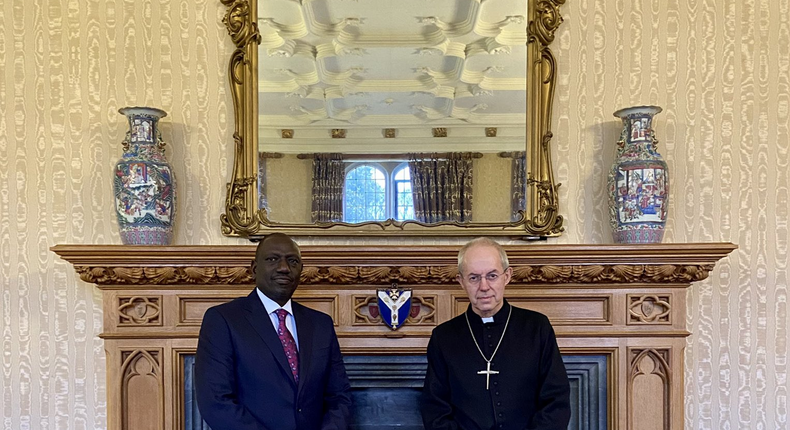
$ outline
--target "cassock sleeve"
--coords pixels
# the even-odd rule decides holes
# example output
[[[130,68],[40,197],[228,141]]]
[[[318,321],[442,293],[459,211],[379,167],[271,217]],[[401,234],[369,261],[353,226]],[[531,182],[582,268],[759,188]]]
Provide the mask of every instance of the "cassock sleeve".
[[[238,400],[238,396],[235,388],[237,384],[234,369],[234,356],[230,330],[227,321],[217,310],[212,308],[205,313],[200,331],[195,364],[195,374],[196,394],[199,410],[204,420],[214,430],[267,430]]]
[[[420,407],[425,430],[457,430],[458,426],[454,421],[453,410],[449,401],[450,397],[448,369],[434,332],[429,342],[427,353],[428,366],[423,391],[421,397]]]
[[[324,403],[325,411],[323,416],[321,430],[344,430],[348,428],[351,413],[350,409],[352,401],[350,391],[350,385],[340,351],[338,340],[330,319],[327,323],[331,330],[331,336],[330,365],[328,379],[324,394]]]
[[[560,354],[554,331],[548,319],[542,315],[543,320],[541,326],[540,381],[537,410],[527,430],[567,430],[570,418],[570,386],[565,367]]]

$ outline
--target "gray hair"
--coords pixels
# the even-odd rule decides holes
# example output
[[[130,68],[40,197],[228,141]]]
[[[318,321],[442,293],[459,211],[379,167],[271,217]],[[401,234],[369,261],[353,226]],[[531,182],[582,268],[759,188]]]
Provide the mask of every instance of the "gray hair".
[[[459,274],[462,273],[463,269],[465,255],[468,250],[474,247],[490,247],[494,248],[498,251],[503,270],[507,270],[509,266],[508,258],[505,249],[496,241],[488,237],[479,237],[467,243],[459,250],[458,257],[458,268]]]

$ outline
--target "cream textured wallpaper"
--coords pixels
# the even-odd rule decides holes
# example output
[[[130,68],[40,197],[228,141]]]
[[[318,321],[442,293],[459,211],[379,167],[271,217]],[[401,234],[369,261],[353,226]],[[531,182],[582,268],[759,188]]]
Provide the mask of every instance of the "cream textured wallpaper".
[[[689,429],[787,429],[787,379],[788,333],[787,290],[790,135],[790,0],[570,0],[561,8],[566,21],[554,42],[561,69],[555,109],[553,155],[567,222],[566,233],[554,243],[609,243],[604,179],[613,157],[619,126],[610,113],[622,106],[651,103],[666,109],[656,119],[659,147],[671,170],[670,217],[666,242],[732,241],[741,247],[718,265],[710,278],[692,289],[688,319],[692,333],[686,353],[686,422]],[[130,105],[152,105],[170,113],[161,124],[179,186],[177,244],[239,243],[221,236],[218,221],[231,162],[232,106],[226,82],[226,60],[232,49],[221,21],[225,8],[216,0],[3,0],[0,4],[0,260],[2,361],[1,388],[2,429],[102,429],[106,427],[104,352],[99,335],[102,321],[99,295],[47,249],[54,244],[73,243],[97,244],[120,243],[111,194],[111,170],[121,153],[120,142],[127,127],[117,108]]]

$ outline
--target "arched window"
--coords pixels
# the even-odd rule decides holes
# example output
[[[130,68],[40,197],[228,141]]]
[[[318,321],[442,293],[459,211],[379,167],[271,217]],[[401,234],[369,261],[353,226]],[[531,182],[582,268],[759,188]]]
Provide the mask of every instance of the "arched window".
[[[385,220],[387,216],[387,176],[384,170],[372,164],[367,163],[359,165],[352,165],[346,175],[344,189],[344,204],[343,217],[345,222],[360,222],[374,220]]]
[[[343,218],[345,222],[355,223],[367,221],[382,221],[387,219],[404,220],[414,219],[414,211],[409,170],[407,163],[366,163],[353,163],[348,167],[345,179],[344,192]]]
[[[411,180],[408,164],[404,163],[395,170],[393,177],[393,188],[395,193],[394,200],[394,219],[399,220],[411,220],[415,219]]]

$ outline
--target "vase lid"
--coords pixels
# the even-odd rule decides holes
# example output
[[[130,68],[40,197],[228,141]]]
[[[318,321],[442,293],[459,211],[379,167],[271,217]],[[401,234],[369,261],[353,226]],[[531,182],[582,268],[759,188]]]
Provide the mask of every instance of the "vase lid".
[[[126,107],[119,109],[119,113],[126,116],[138,114],[153,116],[159,118],[167,117],[167,113],[163,110],[157,108],[141,106],[132,106],[130,107]]]
[[[620,118],[625,118],[632,115],[637,114],[643,114],[654,115],[659,113],[663,110],[660,106],[646,105],[644,106],[636,106],[624,108],[617,111],[613,113],[614,116]]]

